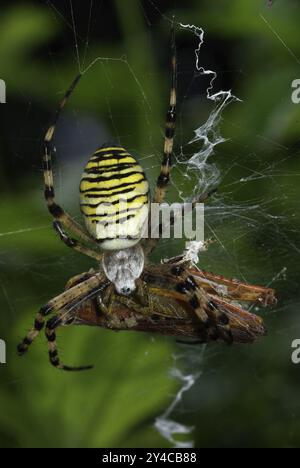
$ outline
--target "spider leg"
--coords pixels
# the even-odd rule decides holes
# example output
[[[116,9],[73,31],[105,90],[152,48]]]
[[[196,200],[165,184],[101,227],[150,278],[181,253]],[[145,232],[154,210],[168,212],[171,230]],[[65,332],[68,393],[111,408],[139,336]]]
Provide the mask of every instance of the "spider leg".
[[[68,236],[68,235],[63,228],[63,227],[60,221],[54,221],[53,224],[54,229],[58,234],[61,240],[69,247],[89,257],[97,260],[98,261],[102,261],[102,254],[95,251],[87,247],[79,242],[75,239]]]
[[[48,341],[49,357],[50,362],[55,368],[60,369],[66,371],[80,371],[89,370],[93,368],[93,366],[88,366],[72,367],[64,365],[59,359],[56,341],[56,330],[60,325],[66,324],[66,320],[63,320],[62,315],[56,315],[47,321],[45,331],[45,335]]]
[[[54,182],[52,166],[52,155],[55,151],[53,140],[57,122],[63,109],[67,103],[68,99],[76,87],[82,75],[80,73],[72,83],[65,95],[57,111],[52,124],[47,131],[44,140],[43,168],[45,189],[44,193],[46,201],[50,214],[66,228],[71,231],[82,241],[98,246],[94,239],[84,230],[82,226],[75,221],[68,213],[66,213],[62,207],[56,203],[55,199]],[[77,250],[79,250],[80,243],[77,240]]]
[[[171,31],[171,87],[169,107],[167,112],[166,119],[164,154],[160,174],[158,178],[153,201],[155,203],[162,203],[164,200],[166,192],[166,188],[169,182],[172,163],[172,156],[175,131],[176,117],[176,105],[177,101],[176,84],[177,59],[176,56],[175,30],[173,24]]]
[[[47,316],[62,309],[67,305],[74,302],[77,299],[89,294],[94,289],[99,288],[104,279],[103,273],[98,273],[93,276],[69,289],[50,301],[42,307],[36,316],[33,327],[18,346],[17,348],[19,356],[25,354],[30,346],[44,327],[45,319]]]
[[[69,279],[66,285],[65,290],[69,289],[78,284],[90,278],[96,274],[96,271],[92,268],[87,272],[85,272],[81,274],[75,276]]]
[[[106,315],[110,315],[111,314],[114,297],[115,293],[113,284],[109,284],[106,288],[103,295],[102,296],[98,295],[97,302],[101,312]]]
[[[188,303],[194,310],[196,315],[207,329],[207,333],[210,339],[217,339],[220,337],[229,344],[231,344],[233,340],[229,324],[229,318],[223,310],[207,296],[203,289],[197,285],[194,278],[188,273],[184,267],[178,265],[174,265],[171,270],[172,275],[180,279],[176,287],[177,292],[187,295],[189,298]]]

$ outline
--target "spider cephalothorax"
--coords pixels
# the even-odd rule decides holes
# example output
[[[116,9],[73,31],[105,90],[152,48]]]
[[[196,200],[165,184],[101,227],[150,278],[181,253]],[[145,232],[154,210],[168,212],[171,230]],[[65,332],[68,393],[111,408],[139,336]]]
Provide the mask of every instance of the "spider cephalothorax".
[[[134,292],[136,289],[136,282],[140,277],[144,268],[144,253],[141,246],[136,246],[130,248],[104,253],[102,265],[107,278],[114,284],[117,293],[127,296]]]
[[[71,280],[66,290],[42,307],[36,317],[33,328],[18,346],[19,354],[24,354],[44,326],[47,315],[54,314],[47,322],[45,331],[49,349],[49,357],[52,365],[63,370],[81,370],[87,367],[71,368],[61,363],[58,356],[55,331],[59,326],[82,323],[116,329],[148,330],[171,335],[197,337],[203,342],[222,340],[228,343],[237,342],[250,342],[265,332],[260,319],[231,303],[236,300],[269,304],[274,302],[274,294],[272,290],[244,285],[193,269],[190,260],[181,256],[159,266],[144,262],[159,240],[150,238],[142,239],[144,230],[148,228],[148,220],[150,196],[148,183],[144,171],[133,156],[120,145],[104,145],[95,151],[87,163],[80,184],[80,202],[86,229],[81,226],[56,203],[52,169],[53,139],[59,115],[80,79],[80,74],[68,90],[60,106],[53,123],[47,131],[44,142],[43,166],[45,187],[45,196],[49,211],[54,218],[54,228],[66,245],[100,262],[100,270],[83,274]],[[171,54],[172,74],[170,100],[166,118],[165,141],[161,169],[152,200],[160,205],[164,200],[171,169],[176,116],[176,53],[174,29],[172,27]],[[220,296],[218,289],[220,285],[228,292]],[[207,198],[207,194],[199,197],[202,202]]]

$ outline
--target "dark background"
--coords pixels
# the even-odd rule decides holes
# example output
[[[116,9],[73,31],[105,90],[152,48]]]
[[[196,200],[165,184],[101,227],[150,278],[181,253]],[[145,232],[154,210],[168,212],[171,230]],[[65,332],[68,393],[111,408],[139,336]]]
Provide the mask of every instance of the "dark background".
[[[291,82],[300,77],[299,2],[295,0],[278,0],[270,8],[265,0],[193,0],[189,1],[130,0],[86,2],[52,1],[2,2],[0,18],[0,76],[7,84],[7,103],[0,106],[1,123],[0,140],[0,337],[7,342],[7,364],[0,367],[0,447],[165,447],[170,445],[153,427],[155,417],[162,415],[183,383],[169,374],[174,365],[186,376],[198,376],[195,385],[187,392],[171,417],[183,425],[194,427],[194,432],[178,439],[194,440],[195,447],[300,447],[299,367],[291,363],[291,342],[300,337],[299,304],[299,200],[300,196],[299,127],[299,107],[291,102]],[[200,58],[201,65],[218,73],[214,90],[231,89],[243,102],[231,104],[223,114],[218,128],[228,141],[218,146],[209,161],[213,173],[220,171],[219,191],[207,209],[207,235],[216,241],[201,258],[201,267],[231,277],[276,288],[279,301],[276,310],[256,311],[264,316],[270,334],[254,346],[234,346],[214,345],[190,350],[176,346],[172,340],[131,333],[120,334],[86,327],[70,328],[59,332],[59,348],[64,360],[71,364],[96,364],[95,370],[87,374],[67,375],[49,367],[46,344],[41,335],[26,358],[16,357],[15,346],[30,326],[39,307],[60,292],[69,278],[94,266],[89,260],[65,248],[55,236],[42,196],[41,140],[59,100],[78,71],[76,44],[83,69],[97,57],[103,57],[85,75],[58,125],[56,140],[57,151],[56,180],[58,199],[79,220],[78,187],[81,170],[92,151],[106,140],[119,140],[140,159],[153,185],[159,166],[163,142],[162,134],[169,89],[169,29],[173,14],[177,23],[179,119],[175,150],[177,161],[169,196],[170,201],[189,197],[203,174],[197,170],[187,176],[184,162],[197,149],[187,143],[193,138],[193,131],[208,119],[214,104],[205,98],[209,79],[195,72],[196,37],[181,28],[178,23],[190,23],[205,28],[205,41]],[[182,251],[183,242],[162,242],[154,257],[155,261]]]

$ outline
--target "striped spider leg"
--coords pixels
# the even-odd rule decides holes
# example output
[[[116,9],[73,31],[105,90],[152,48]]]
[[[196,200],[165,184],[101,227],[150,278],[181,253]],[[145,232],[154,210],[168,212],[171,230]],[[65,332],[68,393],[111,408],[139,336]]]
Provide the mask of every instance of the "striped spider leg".
[[[171,30],[171,87],[169,105],[166,116],[165,132],[163,157],[159,175],[157,181],[152,203],[162,204],[165,200],[166,192],[170,179],[170,174],[172,166],[172,161],[176,121],[177,93],[177,56],[175,36],[175,29],[173,23]],[[159,241],[155,238],[151,238],[151,215],[149,218],[149,234],[147,239],[143,243],[146,254],[150,254],[154,249]]]
[[[81,276],[82,280],[52,300],[42,307],[36,316],[33,327],[18,346],[18,351],[19,355],[25,354],[30,346],[43,328],[45,323],[46,317],[54,313],[58,314],[47,322],[46,334],[49,344],[49,352],[50,362],[56,367],[67,370],[71,368],[66,368],[62,365],[60,363],[57,356],[55,340],[55,328],[60,325],[69,323],[72,318],[70,312],[74,307],[74,303],[79,301],[82,302],[91,296],[91,294],[97,294],[103,287],[103,283],[108,283],[103,273],[96,273],[89,276]]]
[[[80,73],[72,83],[61,102],[56,114],[53,122],[47,131],[44,140],[43,169],[45,189],[44,193],[49,212],[53,216],[55,220],[53,224],[55,231],[59,234],[60,238],[67,246],[88,256],[101,261],[101,254],[85,246],[83,242],[94,245],[98,251],[98,246],[94,239],[67,213],[63,209],[61,206],[56,203],[55,199],[54,182],[52,166],[52,155],[55,150],[53,139],[57,123],[61,113],[65,106],[69,98],[75,89],[82,75]],[[64,230],[64,227],[75,234],[80,240],[69,237]]]
[[[154,203],[161,203],[164,201],[166,193],[166,188],[169,183],[172,164],[172,157],[174,141],[176,118],[177,90],[176,82],[177,78],[176,74],[177,70],[176,44],[175,41],[175,32],[174,25],[172,25],[171,36],[171,65],[172,69],[171,74],[171,87],[169,107],[167,112],[166,119],[165,139],[164,146],[164,154],[160,174],[158,178],[153,200]]]
[[[197,283],[194,278],[190,273],[189,269],[183,265],[173,265],[170,270],[171,275],[175,277],[179,280],[176,286],[176,292],[187,295],[189,304],[193,309],[196,315],[207,330],[207,332],[211,339],[215,338],[216,339],[221,338],[230,345],[232,342],[232,336],[229,324],[229,320],[227,316],[221,308],[216,303],[209,299],[209,297],[201,287]]]

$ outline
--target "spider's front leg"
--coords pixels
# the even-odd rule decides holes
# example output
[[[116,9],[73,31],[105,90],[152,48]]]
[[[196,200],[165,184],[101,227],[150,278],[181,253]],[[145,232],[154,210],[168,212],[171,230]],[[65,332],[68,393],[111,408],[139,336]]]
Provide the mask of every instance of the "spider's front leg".
[[[131,294],[127,296],[119,294],[116,294],[114,297],[115,300],[126,307],[130,310],[132,310],[137,313],[143,315],[148,316],[152,314],[152,306],[150,298],[150,294],[148,286],[146,282],[139,278],[136,282],[136,287],[135,291]]]
[[[147,283],[145,282],[140,278],[136,281],[136,290],[134,294],[137,300],[143,307],[148,308],[150,304],[149,289]]]
[[[103,294],[98,296],[97,300],[100,311],[106,315],[111,315],[113,309],[113,305],[116,300],[134,310],[147,314],[149,310],[150,301],[149,296],[149,290],[147,284],[143,280],[139,278],[136,282],[136,288],[134,292],[129,296],[117,294],[114,286],[112,283],[108,286]]]
[[[115,297],[115,290],[114,286],[111,282],[106,288],[103,294],[97,296],[97,301],[100,311],[101,312],[106,315],[110,315],[112,311],[112,308]]]

